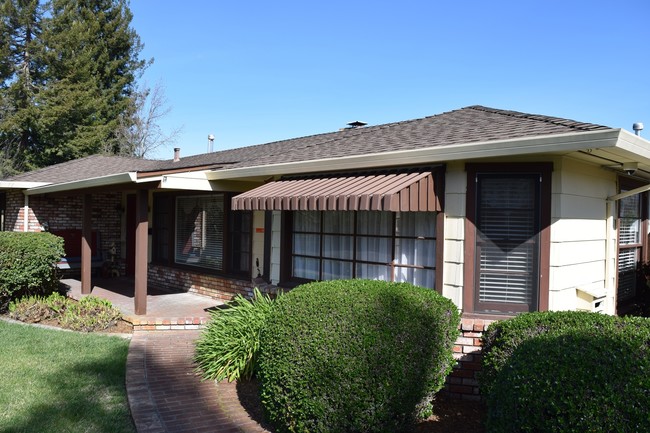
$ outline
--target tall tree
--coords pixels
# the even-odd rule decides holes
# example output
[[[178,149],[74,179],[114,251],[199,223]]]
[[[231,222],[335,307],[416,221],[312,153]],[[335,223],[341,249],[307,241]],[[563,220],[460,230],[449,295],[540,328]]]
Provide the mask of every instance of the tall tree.
[[[138,35],[131,27],[132,16],[126,0],[0,0],[0,117],[0,154],[6,158],[0,166],[0,177],[15,171],[41,167],[100,152],[107,146],[114,150],[118,149],[116,134],[124,114],[130,112],[136,96],[136,82],[148,63],[140,58],[142,46]]]
[[[39,120],[37,99],[44,84],[43,46],[40,40],[43,10],[38,0],[0,0],[0,71],[0,151],[5,159],[0,166],[0,176],[23,170],[30,166],[29,154],[39,141]]]
[[[41,146],[39,166],[48,165],[99,152],[106,146],[116,147],[115,133],[119,126],[119,118],[129,110],[135,95],[135,83],[148,63],[139,58],[142,47],[138,34],[130,27],[132,16],[126,0],[51,0],[51,17],[46,22],[42,38],[47,48],[48,84],[43,96],[42,120],[45,132]]]

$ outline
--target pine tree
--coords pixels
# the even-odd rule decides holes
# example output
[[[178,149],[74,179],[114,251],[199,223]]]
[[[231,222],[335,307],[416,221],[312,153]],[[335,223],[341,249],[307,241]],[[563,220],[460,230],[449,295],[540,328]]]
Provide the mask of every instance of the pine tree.
[[[40,166],[61,162],[99,152],[106,148],[117,148],[115,136],[121,114],[130,109],[135,90],[135,82],[147,64],[138,57],[142,46],[138,35],[130,26],[132,15],[125,0],[51,0],[51,18],[47,20],[43,36],[48,52],[46,59],[48,66],[48,85],[43,98],[42,120],[44,127]]]
[[[148,63],[139,58],[142,47],[138,34],[130,27],[132,17],[127,0],[50,0],[44,3],[37,0],[0,0],[0,159],[0,178],[15,171],[37,168],[100,152],[107,148],[115,154],[119,148],[115,135],[120,121],[133,107],[137,80]]]
[[[29,155],[39,141],[39,131],[38,98],[44,84],[44,73],[45,67],[42,60],[43,48],[40,40],[42,19],[42,10],[38,0],[0,0],[0,32],[2,36],[0,40],[0,151],[4,161],[0,165],[0,175],[10,174],[30,167]]]

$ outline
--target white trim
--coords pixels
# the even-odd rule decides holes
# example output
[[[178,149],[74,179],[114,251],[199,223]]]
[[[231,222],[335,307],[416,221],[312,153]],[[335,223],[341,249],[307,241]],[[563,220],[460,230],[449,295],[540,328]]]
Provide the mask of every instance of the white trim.
[[[236,180],[214,181],[207,179],[207,171],[201,171],[199,172],[184,173],[167,175],[163,175],[159,185],[161,189],[189,190],[206,191],[217,191],[240,192],[244,192],[253,188],[260,186],[260,182],[240,181]]]
[[[446,162],[482,158],[551,153],[562,154],[588,149],[617,147],[622,129],[610,129],[598,131],[540,136],[452,145],[386,152],[353,156],[284,163],[213,171],[208,171],[205,176],[210,180],[232,179],[250,177],[264,177],[280,175],[382,167]],[[648,163],[650,163],[650,152],[648,152]]]
[[[648,184],[631,190],[619,193],[609,197],[608,196],[606,200],[615,201],[622,199],[642,193],[650,190],[650,184]]]
[[[29,230],[28,226],[29,220],[29,197],[25,194],[24,201],[24,205],[23,226],[23,232],[28,232]]]
[[[43,186],[35,187],[24,191],[24,195],[32,195],[68,191],[93,187],[107,186],[125,183],[138,183],[137,174],[136,172],[126,172],[117,174],[93,178],[76,181],[54,184],[50,184]],[[153,181],[158,180],[156,177],[145,180],[148,181]]]
[[[0,189],[27,189],[47,185],[52,183],[46,182],[41,182],[9,181],[0,181]]]

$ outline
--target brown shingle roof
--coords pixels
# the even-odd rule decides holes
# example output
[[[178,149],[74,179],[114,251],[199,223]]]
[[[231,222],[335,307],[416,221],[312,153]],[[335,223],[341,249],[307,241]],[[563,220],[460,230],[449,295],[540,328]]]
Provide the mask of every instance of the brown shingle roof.
[[[360,155],[366,154],[468,143],[472,143],[546,135],[582,132],[611,129],[605,126],[559,118],[477,106],[471,106],[465,108],[418,119],[320,134],[234,149],[186,157],[177,162],[169,160],[160,161],[96,155],[26,173],[7,179],[13,181],[27,181],[60,183],[132,171],[147,172],[202,167],[223,168],[234,168]]]
[[[154,168],[159,161],[146,160],[135,158],[115,156],[95,155],[90,156],[42,168],[34,171],[24,173],[8,178],[9,181],[44,182],[58,183],[62,183],[134,171],[146,170]]]

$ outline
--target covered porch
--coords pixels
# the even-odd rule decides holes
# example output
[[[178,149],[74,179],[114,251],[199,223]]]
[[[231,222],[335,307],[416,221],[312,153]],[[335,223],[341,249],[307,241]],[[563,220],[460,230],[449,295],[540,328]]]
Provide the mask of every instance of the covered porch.
[[[109,301],[122,312],[124,319],[133,324],[134,330],[169,330],[200,329],[209,319],[211,310],[223,304],[223,302],[212,298],[185,292],[175,293],[151,287],[146,288],[147,311],[145,315],[138,315],[135,310],[134,295],[134,279],[129,277],[109,278],[98,278],[93,278],[93,285],[88,293],[82,293],[82,284],[80,280],[71,278],[62,279],[61,283],[68,288],[68,295],[75,299],[79,299],[85,296],[92,295]]]

